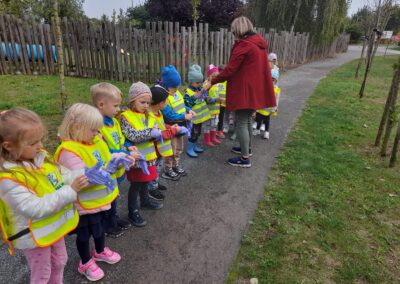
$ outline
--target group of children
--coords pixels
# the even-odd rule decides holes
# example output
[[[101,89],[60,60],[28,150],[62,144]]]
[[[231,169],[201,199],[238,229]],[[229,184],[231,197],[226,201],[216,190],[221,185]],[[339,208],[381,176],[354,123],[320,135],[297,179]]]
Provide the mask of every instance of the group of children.
[[[139,227],[145,226],[146,222],[140,214],[140,208],[162,209],[165,186],[159,184],[157,167],[163,162],[161,177],[175,181],[188,174],[179,161],[184,149],[184,136],[188,136],[187,155],[195,159],[205,150],[198,142],[203,129],[203,145],[210,147],[220,144],[228,128],[228,116],[225,112],[226,83],[211,86],[210,81],[221,69],[213,65],[208,66],[206,82],[199,65],[191,65],[188,76],[189,85],[183,95],[178,89],[181,84],[181,77],[173,65],[162,67],[161,80],[150,88],[142,82],[132,83],[128,93],[128,105],[120,110],[124,94],[115,86],[108,83],[99,83],[90,88],[93,104],[74,103],[67,111],[59,129],[60,143],[53,156],[43,149],[42,140],[46,133],[44,124],[36,113],[20,107],[0,112],[0,229],[12,255],[14,246],[23,251],[31,271],[31,283],[62,283],[63,272],[67,259],[64,236],[68,234],[76,234],[76,247],[80,257],[78,272],[91,281],[97,281],[104,277],[104,272],[96,263],[103,262],[114,264],[121,260],[121,255],[106,246],[106,236],[118,237],[132,225]],[[128,220],[119,217],[117,213],[118,187],[125,178],[130,182],[127,200],[128,206]],[[272,112],[277,110],[261,110],[256,114],[257,128],[267,115],[265,111]],[[94,250],[90,250],[90,238],[94,240]]]

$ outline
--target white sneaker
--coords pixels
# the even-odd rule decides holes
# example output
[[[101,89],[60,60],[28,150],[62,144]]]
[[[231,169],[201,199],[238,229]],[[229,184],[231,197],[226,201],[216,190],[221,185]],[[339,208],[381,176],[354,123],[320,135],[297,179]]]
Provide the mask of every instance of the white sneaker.
[[[229,128],[225,126],[224,128],[223,126],[223,133],[228,133],[229,132]]]
[[[265,131],[263,135],[264,140],[265,139],[269,139],[269,132],[267,131]]]
[[[252,127],[254,129],[256,129],[257,125],[257,122],[253,122]]]
[[[263,123],[260,128],[260,131],[265,131],[265,124]]]
[[[256,129],[253,129],[253,136],[259,135],[260,134],[260,130]]]

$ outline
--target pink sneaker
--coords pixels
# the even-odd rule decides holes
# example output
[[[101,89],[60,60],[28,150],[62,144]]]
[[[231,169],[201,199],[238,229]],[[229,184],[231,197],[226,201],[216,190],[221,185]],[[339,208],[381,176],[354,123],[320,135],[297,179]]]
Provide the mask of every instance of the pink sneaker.
[[[121,256],[116,252],[111,251],[108,247],[105,247],[103,252],[101,253],[97,253],[94,249],[92,255],[94,260],[97,261],[102,261],[110,264],[114,264],[120,261],[121,260]]]
[[[104,272],[96,263],[92,257],[86,264],[82,264],[80,260],[80,262],[78,268],[78,272],[83,275],[86,276],[87,279],[91,281],[97,281],[101,279],[105,276]]]

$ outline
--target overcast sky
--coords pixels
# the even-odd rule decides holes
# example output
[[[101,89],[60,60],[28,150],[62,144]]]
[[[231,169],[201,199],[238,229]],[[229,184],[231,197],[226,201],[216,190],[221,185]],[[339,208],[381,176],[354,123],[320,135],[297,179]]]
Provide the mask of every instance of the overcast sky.
[[[93,18],[100,18],[104,14],[111,16],[114,8],[119,14],[119,9],[121,8],[125,11],[128,7],[137,5],[146,2],[143,0],[85,0],[84,5],[84,10],[87,16]],[[352,0],[352,3],[348,13],[350,15],[356,12],[360,8],[369,1],[363,0]]]

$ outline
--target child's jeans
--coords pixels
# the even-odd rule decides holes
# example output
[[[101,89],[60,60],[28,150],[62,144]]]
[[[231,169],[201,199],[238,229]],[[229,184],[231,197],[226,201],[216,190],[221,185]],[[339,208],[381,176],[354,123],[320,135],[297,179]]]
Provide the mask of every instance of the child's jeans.
[[[269,131],[270,119],[270,115],[266,116],[259,113],[256,113],[256,117],[255,120],[257,124],[256,129],[259,130],[263,122],[265,125],[265,131],[267,132]]]
[[[164,160],[164,167],[165,169],[174,167],[179,165],[180,159],[180,157],[183,151],[184,147],[184,136],[177,136],[179,137],[174,137],[171,141],[173,155],[169,157],[165,157]]]
[[[204,133],[210,133],[210,131],[217,131],[218,123],[218,115],[212,115],[210,119],[207,122],[206,120],[204,127],[205,125]]]
[[[138,200],[139,195],[140,197],[140,201],[142,204],[148,202],[149,200],[149,182],[131,182],[131,183],[128,194],[128,216],[133,216],[134,212],[134,211],[139,210],[140,206]]]
[[[63,283],[63,276],[64,268],[67,262],[67,254],[64,237],[57,242],[50,246],[42,248],[25,249],[23,252],[27,260],[31,273],[30,282],[31,284],[58,283],[60,284]]]
[[[203,123],[198,123],[200,124],[193,124],[191,132],[191,136],[192,137],[188,138],[188,141],[192,143],[196,143],[201,134],[202,124]]]

